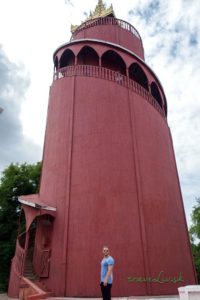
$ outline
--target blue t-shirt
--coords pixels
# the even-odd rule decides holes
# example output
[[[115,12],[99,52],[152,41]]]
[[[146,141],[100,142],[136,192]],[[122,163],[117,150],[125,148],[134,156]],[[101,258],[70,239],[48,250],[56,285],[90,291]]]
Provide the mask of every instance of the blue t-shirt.
[[[114,259],[110,256],[107,258],[103,258],[101,262],[101,282],[104,282],[106,275],[108,271],[108,266],[113,266],[114,264]],[[108,279],[108,283],[111,284],[112,284],[113,280],[113,275],[112,272]]]

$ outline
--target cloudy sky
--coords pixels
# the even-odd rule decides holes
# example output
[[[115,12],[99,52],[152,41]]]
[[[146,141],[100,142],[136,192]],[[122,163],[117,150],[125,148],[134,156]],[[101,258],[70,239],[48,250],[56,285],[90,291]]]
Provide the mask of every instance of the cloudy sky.
[[[53,69],[52,54],[58,46],[68,41],[70,37],[70,25],[84,21],[88,13],[95,8],[97,0],[0,0],[0,106],[5,110],[0,115],[0,172],[11,162],[35,162],[41,160],[45,127],[49,88],[52,81]],[[112,2],[117,17],[131,23],[139,32],[143,40],[144,45],[146,62],[153,69],[160,79],[165,91],[168,103],[168,123],[171,129],[187,219],[190,224],[190,216],[196,197],[200,197],[200,28],[199,24],[200,0],[129,0],[106,0],[105,3],[109,6]]]

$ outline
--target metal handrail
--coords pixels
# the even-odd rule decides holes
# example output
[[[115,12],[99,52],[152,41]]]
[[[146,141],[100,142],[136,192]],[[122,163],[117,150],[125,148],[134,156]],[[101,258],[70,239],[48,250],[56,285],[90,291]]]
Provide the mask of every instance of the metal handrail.
[[[23,272],[23,267],[25,251],[21,246],[20,247],[19,241],[17,238],[16,248],[15,257],[14,255],[13,261],[16,273],[19,275],[17,276],[22,276]]]

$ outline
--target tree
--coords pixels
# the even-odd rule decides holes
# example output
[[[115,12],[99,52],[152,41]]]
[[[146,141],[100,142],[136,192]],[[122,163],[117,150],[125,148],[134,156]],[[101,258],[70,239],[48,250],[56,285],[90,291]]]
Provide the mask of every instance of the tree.
[[[39,162],[32,165],[26,163],[21,165],[17,164],[12,164],[4,170],[0,179],[0,291],[5,291],[7,289],[11,259],[14,255],[16,238],[17,237],[18,221],[20,210],[20,204],[18,201],[18,196],[22,195],[33,194],[38,192],[40,179],[41,167],[41,163]]]
[[[190,237],[192,248],[193,255],[198,279],[199,284],[200,282],[200,198],[197,198],[196,201],[197,201],[197,205],[195,206],[194,207],[192,214],[192,224],[190,228]]]

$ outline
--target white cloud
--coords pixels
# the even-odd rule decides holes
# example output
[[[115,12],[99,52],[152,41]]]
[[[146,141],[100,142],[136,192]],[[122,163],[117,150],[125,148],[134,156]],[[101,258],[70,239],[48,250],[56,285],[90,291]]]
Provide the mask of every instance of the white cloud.
[[[31,141],[27,138],[23,136],[22,129],[22,125],[19,118],[20,110],[22,104],[25,99],[24,97],[30,83],[28,74],[26,72],[24,66],[15,64],[9,60],[7,56],[0,46],[0,104],[3,109],[0,118],[0,171],[1,171],[12,162],[34,162],[40,159],[41,149],[37,146]]]

